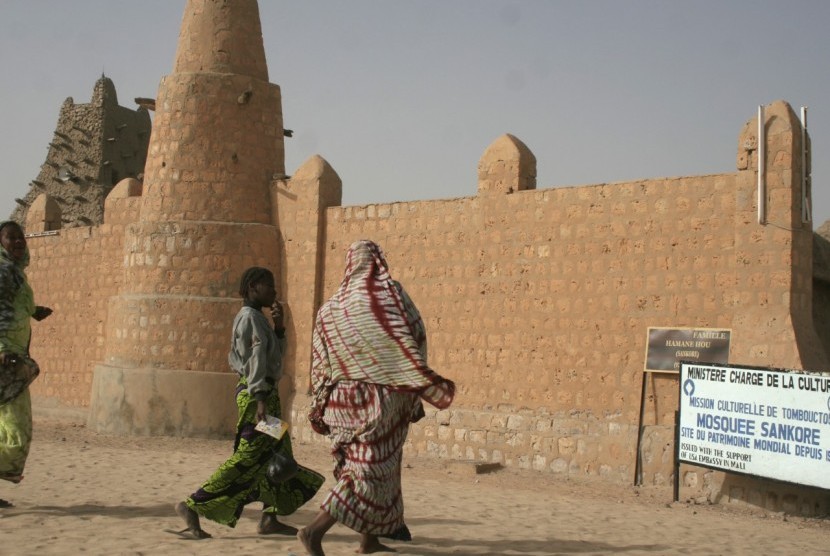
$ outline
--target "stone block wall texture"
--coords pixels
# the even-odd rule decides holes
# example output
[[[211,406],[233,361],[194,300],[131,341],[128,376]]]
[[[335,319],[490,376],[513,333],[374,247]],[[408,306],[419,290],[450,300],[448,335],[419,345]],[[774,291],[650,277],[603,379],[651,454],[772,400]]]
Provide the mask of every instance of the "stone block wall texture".
[[[359,237],[374,239],[384,247],[394,277],[402,282],[425,317],[431,366],[458,382],[458,397],[453,407],[436,415],[437,422],[413,429],[412,442],[420,450],[458,459],[478,459],[553,471],[565,470],[610,475],[620,480],[632,477],[646,334],[648,326],[732,328],[735,308],[757,304],[766,284],[740,286],[733,217],[740,180],[734,174],[519,192],[503,196],[327,209],[325,234],[324,293],[330,296],[341,280],[346,246]],[[674,380],[657,379],[646,406],[646,423],[673,424],[677,388]],[[744,340],[733,333],[733,359],[748,362],[737,350],[750,351],[765,335],[760,329]],[[301,382],[307,382],[307,365],[297,369]],[[777,298],[783,308],[784,283]]]
[[[108,308],[111,298],[117,294],[123,282],[124,237],[126,225],[137,217],[141,199],[137,197],[114,197],[107,200],[105,222],[99,226],[62,229],[59,234],[28,238],[28,243],[32,261],[27,273],[34,290],[36,303],[54,308],[53,316],[41,322],[33,322],[32,355],[42,366],[42,374],[31,387],[33,396],[56,399],[66,406],[85,408],[89,406],[94,363],[103,361],[109,313]]]
[[[324,298],[334,292],[342,276],[345,249],[354,239],[371,238],[384,247],[393,276],[404,284],[426,320],[431,366],[458,383],[458,396],[453,406],[412,427],[407,447],[411,452],[461,460],[487,461],[550,472],[595,474],[619,481],[634,480],[640,399],[648,327],[707,327],[732,329],[730,361],[741,364],[825,370],[829,364],[812,321],[812,228],[800,218],[800,125],[789,106],[781,102],[766,107],[766,226],[757,222],[757,120],[749,120],[739,136],[738,172],[541,190],[503,188],[503,192],[462,199],[328,208],[322,218],[324,251],[321,272]],[[814,514],[828,509],[827,496],[810,489],[769,484],[683,466],[684,486],[713,500],[725,497],[778,510],[795,507]],[[643,468],[646,484],[671,484],[674,412],[678,406],[676,377],[658,375],[650,382],[645,403]],[[305,424],[305,400],[299,387],[293,410],[296,431],[309,441],[315,438]],[[297,324],[297,345],[308,345],[307,323]],[[296,368],[297,385],[308,384],[306,362]],[[481,162],[479,168],[506,166]],[[285,270],[292,275],[292,259]]]

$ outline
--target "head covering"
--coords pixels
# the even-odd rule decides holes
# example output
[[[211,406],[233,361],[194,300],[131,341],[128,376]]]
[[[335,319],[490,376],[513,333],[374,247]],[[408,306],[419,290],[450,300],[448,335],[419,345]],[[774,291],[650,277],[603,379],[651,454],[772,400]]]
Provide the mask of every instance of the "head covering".
[[[10,331],[16,327],[15,323],[17,318],[15,301],[22,288],[27,285],[24,269],[29,263],[29,251],[27,246],[23,259],[15,260],[1,244],[0,246],[0,336],[5,336],[7,342]],[[25,338],[19,338],[20,348],[24,350],[28,339],[28,328],[21,333]],[[0,233],[8,226],[13,224],[19,227],[19,224],[10,220],[0,222]],[[29,288],[29,300],[32,312],[34,309],[34,303]],[[25,325],[28,327],[28,318]]]
[[[373,241],[361,240],[352,244],[347,252],[345,274],[338,290],[319,310],[314,332],[312,371],[316,402],[324,405],[327,393],[339,380],[353,380],[393,387],[400,390],[417,392],[424,399],[439,408],[449,407],[456,389],[452,382],[440,376],[428,366],[426,359],[426,339],[423,322],[414,304],[400,285],[391,278],[382,250]]]
[[[21,269],[26,268],[30,261],[30,256],[28,246],[27,247],[23,258],[19,260],[14,260],[2,245],[0,245],[0,264],[9,263]],[[2,230],[9,225],[15,225],[22,230],[22,226],[14,220],[7,220],[0,222],[0,234],[2,234]]]

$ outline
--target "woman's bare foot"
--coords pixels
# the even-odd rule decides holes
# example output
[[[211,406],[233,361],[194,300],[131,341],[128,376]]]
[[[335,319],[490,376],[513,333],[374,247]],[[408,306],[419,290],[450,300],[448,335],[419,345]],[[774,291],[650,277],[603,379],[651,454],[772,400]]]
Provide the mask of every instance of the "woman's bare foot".
[[[257,528],[257,532],[261,535],[279,534],[280,535],[297,535],[298,531],[295,527],[279,522],[274,514],[267,513],[263,513]]]
[[[363,534],[359,548],[355,553],[362,554],[369,554],[379,552],[396,552],[396,550],[380,543],[376,535]]]
[[[211,538],[211,535],[206,532],[201,528],[198,514],[187,506],[186,502],[180,502],[176,504],[175,509],[176,513],[184,520],[187,527],[183,532],[188,534],[195,539],[200,539]]]
[[[312,532],[309,532],[309,526],[298,531],[297,536],[298,540],[302,543],[309,556],[325,556],[321,545],[322,535],[316,535]]]

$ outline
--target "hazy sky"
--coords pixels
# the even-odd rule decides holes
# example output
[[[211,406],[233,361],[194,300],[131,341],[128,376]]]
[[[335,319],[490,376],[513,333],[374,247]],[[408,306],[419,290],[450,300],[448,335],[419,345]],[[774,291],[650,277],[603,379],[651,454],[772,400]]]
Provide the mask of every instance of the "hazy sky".
[[[286,140],[286,171],[291,174],[314,153],[326,158],[344,181],[344,205],[476,195],[477,163],[485,148],[502,133],[513,133],[537,156],[538,188],[735,171],[739,131],[761,105],[783,98],[797,110],[808,105],[813,161],[814,219],[817,226],[830,218],[830,2],[815,1],[523,0],[260,0],[260,8],[270,81],[282,87],[284,124],[296,133]],[[114,81],[121,105],[135,108],[134,97],[155,97],[161,77],[171,72],[185,0],[0,0],[0,217],[9,214],[43,164],[63,100],[71,95],[77,104],[89,102],[95,81],[103,72]]]

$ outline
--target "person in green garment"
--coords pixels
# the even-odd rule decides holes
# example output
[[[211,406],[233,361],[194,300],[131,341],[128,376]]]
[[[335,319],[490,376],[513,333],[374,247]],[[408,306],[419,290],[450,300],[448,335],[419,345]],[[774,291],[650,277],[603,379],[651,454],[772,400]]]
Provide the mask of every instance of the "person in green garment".
[[[24,270],[29,262],[29,253],[24,233],[20,225],[13,221],[0,222],[0,372],[9,372],[17,358],[28,357],[31,332],[31,317],[39,321],[49,316],[52,312],[51,308],[35,305],[33,291],[29,285]],[[32,421],[31,398],[27,387],[14,399],[0,406],[0,479],[16,484],[23,480],[23,473],[32,438]],[[8,507],[12,505],[9,501],[0,498],[0,507]]]
[[[295,535],[298,529],[277,520],[277,515],[289,515],[313,497],[326,479],[320,474],[302,466],[292,478],[275,484],[267,478],[268,463],[274,450],[292,459],[291,441],[287,431],[280,440],[256,430],[256,425],[268,415],[282,418],[277,385],[283,373],[283,357],[286,347],[284,319],[281,305],[277,302],[274,275],[263,267],[250,267],[241,276],[239,293],[243,299],[243,305],[234,319],[228,360],[231,368],[239,375],[235,396],[238,409],[237,433],[233,453],[200,488],[175,506],[176,513],[185,521],[186,528],[178,533],[189,538],[202,539],[211,537],[200,525],[200,516],[230,527],[235,527],[245,505],[254,502],[263,502],[263,510],[257,530],[259,534]],[[269,308],[273,318],[273,327],[263,313],[263,308]]]

